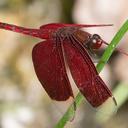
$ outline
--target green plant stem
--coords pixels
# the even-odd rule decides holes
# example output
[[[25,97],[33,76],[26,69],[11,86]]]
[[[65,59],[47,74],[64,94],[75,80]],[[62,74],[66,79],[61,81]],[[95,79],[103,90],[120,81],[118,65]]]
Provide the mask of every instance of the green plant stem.
[[[112,54],[117,45],[120,41],[124,35],[128,30],[128,20],[126,20],[126,21],[119,30],[116,34],[112,40],[110,44],[106,49],[104,53],[96,67],[97,70],[100,74],[101,69],[102,70],[104,66],[105,65]],[[67,122],[71,120],[74,116],[75,112],[74,113],[74,108],[73,103],[68,109],[67,111],[59,121],[56,125],[55,128],[63,128],[66,124]],[[75,99],[74,98],[76,105],[77,108],[83,100],[84,99],[83,95],[79,92]]]

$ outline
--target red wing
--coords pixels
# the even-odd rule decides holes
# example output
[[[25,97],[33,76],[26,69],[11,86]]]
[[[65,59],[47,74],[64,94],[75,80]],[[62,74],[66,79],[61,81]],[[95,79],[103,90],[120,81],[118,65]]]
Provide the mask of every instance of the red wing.
[[[70,24],[56,23],[49,23],[51,24],[47,24],[40,26],[40,29],[55,29],[65,27],[77,27],[81,28],[86,27],[99,27],[112,26],[112,24]]]
[[[34,65],[35,71],[39,80],[48,94],[51,98],[59,101],[63,101],[67,99],[71,96],[73,97],[72,89],[71,88],[66,72],[63,60],[63,55],[61,51],[61,47],[57,46],[55,41],[52,40],[48,40],[37,44],[33,49],[32,53],[32,57]]]
[[[86,98],[90,104],[94,107],[98,107],[99,106],[104,102],[110,97],[112,97],[112,94],[98,74],[94,65],[88,54],[81,44],[74,39],[74,37],[70,37],[70,39],[66,40],[65,40],[63,44],[65,53],[67,60],[67,62],[69,66],[72,76],[76,84],[81,92]]]

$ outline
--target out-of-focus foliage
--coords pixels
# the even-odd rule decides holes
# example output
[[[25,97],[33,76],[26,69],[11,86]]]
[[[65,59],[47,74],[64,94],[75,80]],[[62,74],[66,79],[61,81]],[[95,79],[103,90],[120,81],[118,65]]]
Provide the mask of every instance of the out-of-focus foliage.
[[[50,100],[46,93],[37,79],[34,70],[31,58],[31,53],[33,46],[41,40],[35,38],[29,37],[8,31],[0,30],[0,127],[3,128],[53,128],[68,106],[72,101],[68,101],[64,103],[56,103]],[[97,2],[93,0],[27,0],[0,0],[0,21],[19,25],[28,27],[37,28],[41,25],[46,24],[52,22],[60,22],[71,23],[75,22],[80,23],[99,23],[114,23],[116,27],[107,28],[103,28],[91,29],[92,32],[97,32],[103,36],[106,41],[110,41],[122,23],[127,17],[127,0],[119,0],[119,4],[117,1],[113,2],[109,0],[108,3],[104,3],[103,0],[97,0]],[[67,124],[66,128],[95,128],[100,126],[104,128],[127,128],[127,120],[128,116],[127,103],[126,104],[127,97],[124,97],[125,100],[123,101],[124,105],[120,106],[119,112],[113,117],[108,121],[107,121],[102,124],[99,123],[92,108],[84,102],[77,111],[76,114],[75,119]],[[127,83],[128,76],[127,73],[127,65],[125,65],[128,61],[127,57],[117,54],[111,59],[110,63],[106,67],[106,71],[102,72],[104,78],[107,83],[112,86],[116,85],[116,83],[124,81]],[[127,35],[126,38],[122,41],[124,45],[122,45],[128,53],[127,40]]]

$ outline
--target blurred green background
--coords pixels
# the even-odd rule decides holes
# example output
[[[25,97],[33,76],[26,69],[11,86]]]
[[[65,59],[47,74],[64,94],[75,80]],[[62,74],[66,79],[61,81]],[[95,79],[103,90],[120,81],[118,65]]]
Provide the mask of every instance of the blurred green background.
[[[59,103],[51,100],[46,93],[39,82],[35,74],[32,62],[31,56],[31,52],[34,45],[41,41],[38,39],[11,32],[2,30],[0,30],[0,128],[53,128],[56,123],[62,116],[68,107],[72,102],[70,100],[63,103],[61,102]],[[92,33],[97,33],[101,35],[103,39],[109,42],[128,16],[128,10],[127,6],[128,2],[125,0],[118,0],[118,2],[115,0],[112,1],[110,0],[62,0],[0,0],[0,21],[3,22],[14,24],[26,27],[37,28],[42,25],[53,22],[73,23],[94,24],[112,23],[115,26],[104,28],[94,28],[84,29]],[[114,90],[114,94],[118,104],[118,110],[117,114],[112,116],[102,113],[102,118],[100,118],[98,112],[89,105],[84,101],[78,109],[76,113],[75,119],[67,124],[65,128],[128,128],[128,105],[127,101],[128,97],[128,57],[124,56],[117,52],[115,52],[108,63],[105,67],[101,74],[102,77],[109,87]],[[126,35],[118,46],[128,53],[128,35]],[[99,54],[102,54],[104,47],[101,48]],[[73,84],[74,92],[78,92],[78,91]]]

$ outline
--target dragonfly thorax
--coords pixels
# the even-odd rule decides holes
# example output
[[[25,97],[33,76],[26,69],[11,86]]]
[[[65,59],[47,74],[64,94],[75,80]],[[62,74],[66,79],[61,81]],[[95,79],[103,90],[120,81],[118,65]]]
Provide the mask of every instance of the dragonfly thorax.
[[[71,34],[72,36],[74,32],[75,33],[78,29],[78,27],[62,27],[64,28],[59,28],[56,32],[54,36],[55,36],[59,37],[63,39],[69,37]]]

